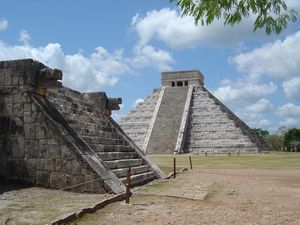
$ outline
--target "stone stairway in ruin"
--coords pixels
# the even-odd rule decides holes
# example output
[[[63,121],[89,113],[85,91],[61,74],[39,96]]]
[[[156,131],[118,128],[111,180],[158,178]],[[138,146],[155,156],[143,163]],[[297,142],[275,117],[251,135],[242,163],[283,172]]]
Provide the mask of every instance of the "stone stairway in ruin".
[[[146,97],[144,101],[139,103],[138,104],[135,109],[129,112],[127,117],[122,117],[119,123],[125,133],[127,133],[136,144],[138,147],[143,148],[144,141],[146,137],[150,124],[152,118],[155,110],[156,104],[157,104],[161,89],[154,89],[152,94]]]
[[[48,98],[66,119],[69,124],[96,153],[103,161],[106,166],[124,183],[126,182],[126,174],[128,167],[131,167],[131,181],[133,186],[144,184],[156,178],[156,174],[148,164],[137,153],[119,133],[106,116],[104,116],[97,112],[92,102],[89,102],[88,99],[84,98],[84,94],[67,88],[62,88],[60,89],[48,91]]]
[[[202,86],[194,87],[194,89],[192,105],[186,144],[185,149],[186,152],[210,152],[214,153],[227,152],[233,152],[237,150],[244,151],[258,151],[257,145],[251,141],[249,137],[245,133],[245,129],[249,129],[248,127],[243,130],[238,124],[239,121],[234,120],[238,118],[233,113],[222,104]]]

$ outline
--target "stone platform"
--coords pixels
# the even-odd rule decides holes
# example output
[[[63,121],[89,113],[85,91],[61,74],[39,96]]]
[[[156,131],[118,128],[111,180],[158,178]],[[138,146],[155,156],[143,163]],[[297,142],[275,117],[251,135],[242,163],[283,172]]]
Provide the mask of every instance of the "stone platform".
[[[0,180],[11,181],[49,188],[70,190],[78,192],[101,193],[121,193],[125,191],[125,182],[126,172],[131,166],[131,172],[132,185],[141,185],[155,179],[165,177],[163,173],[123,131],[110,115],[112,110],[118,110],[122,100],[121,98],[108,98],[104,92],[82,93],[63,86],[59,81],[62,77],[62,71],[50,68],[39,62],[29,59],[6,61],[0,61]]]

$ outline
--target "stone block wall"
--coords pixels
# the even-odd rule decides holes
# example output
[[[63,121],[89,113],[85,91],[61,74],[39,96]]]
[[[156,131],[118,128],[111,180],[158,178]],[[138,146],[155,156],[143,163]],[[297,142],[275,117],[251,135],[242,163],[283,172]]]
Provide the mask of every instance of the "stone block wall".
[[[37,92],[38,72],[41,69],[46,67],[40,63],[32,60],[20,60],[12,61],[0,62],[0,166],[0,177],[5,180],[21,182],[34,185],[58,189],[72,187],[67,190],[72,190],[82,192],[105,193],[103,181],[87,164],[81,157],[72,150],[70,145],[63,138],[60,134],[55,131],[51,119],[44,114],[40,106],[33,100],[32,95]],[[88,184],[77,186],[75,185],[86,182]]]
[[[60,70],[53,70],[38,62],[29,59],[12,61],[0,62],[0,170],[0,179],[20,182],[57,189],[65,189],[83,192],[103,193],[108,192],[119,193],[125,191],[126,171],[128,167],[132,167],[132,185],[141,185],[164,175],[146,156],[123,132],[110,116],[112,110],[119,109],[119,104],[123,101],[119,98],[108,98],[104,92],[90,93],[81,93],[62,86],[57,80],[63,78]]]

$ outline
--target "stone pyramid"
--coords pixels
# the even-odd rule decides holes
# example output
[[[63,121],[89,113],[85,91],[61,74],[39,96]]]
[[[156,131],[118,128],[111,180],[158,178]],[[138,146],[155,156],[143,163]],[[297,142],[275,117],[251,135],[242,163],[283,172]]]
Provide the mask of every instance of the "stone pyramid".
[[[131,168],[131,186],[141,185],[166,175],[139,149],[110,116],[112,110],[118,110],[121,98],[114,99],[108,98],[104,92],[83,93],[64,87],[58,80],[62,80],[62,71],[55,69],[51,69],[39,62],[29,59],[10,61],[0,61],[0,180],[19,182],[50,188],[68,190],[80,192],[105,193],[121,193],[125,191],[126,173],[128,168]]]
[[[188,71],[167,72],[161,73],[161,81],[162,87],[154,89],[151,95],[148,96],[124,117],[121,120],[119,124],[122,128],[141,149],[148,154],[167,153],[187,153],[191,152],[196,154],[205,152],[210,153],[223,153],[239,151],[244,152],[257,152],[262,150],[265,146],[264,140],[263,142],[256,133],[252,132],[250,128],[220,101],[207,90],[204,86],[204,78],[201,72],[197,70],[190,70]]]

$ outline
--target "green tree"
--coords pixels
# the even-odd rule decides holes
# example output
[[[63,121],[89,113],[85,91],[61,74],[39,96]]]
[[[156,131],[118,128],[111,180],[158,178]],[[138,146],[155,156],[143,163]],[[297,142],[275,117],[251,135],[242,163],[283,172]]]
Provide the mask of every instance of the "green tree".
[[[284,136],[282,135],[273,134],[269,135],[266,139],[268,145],[271,151],[281,151],[283,150],[284,142]]]
[[[297,19],[297,13],[295,9],[288,9],[288,8],[284,0],[168,0],[171,2],[176,2],[179,7],[181,8],[183,16],[189,15],[194,17],[196,25],[200,22],[203,25],[212,23],[216,19],[218,20],[223,17],[225,21],[224,25],[234,25],[240,23],[244,17],[245,18],[252,16],[252,15],[256,17],[255,21],[253,25],[254,26],[253,31],[264,28],[267,34],[275,33],[279,34],[282,30],[286,28],[289,22],[295,22]]]
[[[266,140],[266,139],[269,135],[269,131],[261,129],[262,128],[252,128],[251,130],[257,134],[261,139]]]
[[[293,128],[289,130],[288,131],[284,136],[284,144],[288,151],[291,151],[292,145],[290,144],[294,141],[300,141],[300,129],[294,128]]]

